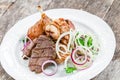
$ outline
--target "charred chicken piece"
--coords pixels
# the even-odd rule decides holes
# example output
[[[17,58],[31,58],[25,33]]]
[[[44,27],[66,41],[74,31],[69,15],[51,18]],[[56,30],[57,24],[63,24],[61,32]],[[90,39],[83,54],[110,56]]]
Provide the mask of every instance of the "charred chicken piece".
[[[44,12],[41,16],[41,19],[30,28],[27,33],[27,36],[32,40],[39,37],[40,35],[44,34],[44,27],[49,24],[50,24],[51,20]]]

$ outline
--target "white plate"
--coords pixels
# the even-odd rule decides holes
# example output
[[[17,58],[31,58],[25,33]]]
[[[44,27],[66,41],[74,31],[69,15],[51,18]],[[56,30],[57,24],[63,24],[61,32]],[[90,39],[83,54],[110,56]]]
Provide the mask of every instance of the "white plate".
[[[36,74],[30,71],[27,65],[28,65],[27,61],[22,60],[21,56],[22,54],[19,49],[19,44],[18,46],[19,40],[26,32],[27,32],[28,28],[32,26],[34,23],[40,19],[40,13],[37,13],[30,16],[20,21],[13,26],[6,34],[1,44],[0,50],[1,56],[0,54],[1,63],[6,72],[14,78],[14,79],[19,80],[86,80],[90,79],[94,77],[98,74],[105,69],[105,68],[110,62],[114,54],[116,43],[114,35],[110,27],[101,19],[96,16],[89,13],[81,10],[69,9],[53,9],[51,10],[45,11],[46,14],[53,19],[62,17],[68,19],[72,20],[75,25],[76,26],[81,30],[95,34],[96,36],[99,40],[101,44],[101,49],[99,53],[99,54],[91,67],[85,70],[77,72],[77,73],[70,75],[66,75],[63,70],[63,68],[60,68],[60,69],[56,75],[50,77],[43,74]]]

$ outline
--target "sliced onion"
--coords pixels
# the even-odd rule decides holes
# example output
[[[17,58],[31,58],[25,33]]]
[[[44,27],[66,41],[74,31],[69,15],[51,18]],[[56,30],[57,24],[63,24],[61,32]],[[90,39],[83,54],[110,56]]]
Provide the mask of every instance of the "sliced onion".
[[[71,53],[72,51],[72,49],[70,50],[71,45],[72,41],[72,35],[73,37],[72,30],[70,28],[69,37],[70,35],[69,41],[67,45],[67,51]]]
[[[75,63],[75,67],[79,70],[84,70],[88,68],[92,65],[93,62],[92,59],[88,59],[90,60],[85,63],[86,64],[80,65],[76,65]]]
[[[25,45],[27,43],[27,39],[31,42],[33,41],[27,36],[25,36]]]
[[[69,34],[70,34],[70,30],[69,32],[64,32],[66,33],[61,34],[56,43],[56,51],[58,58],[62,58],[61,57],[59,53],[59,47],[58,46],[61,39],[65,36]],[[67,53],[66,52],[66,54],[67,54]]]
[[[93,61],[92,52],[88,49],[90,48],[85,47],[81,47],[87,51],[87,59],[86,63],[85,63],[82,65],[76,65],[75,63],[76,68],[79,70],[83,70],[88,68],[92,65]]]
[[[33,42],[28,36],[25,36],[25,42],[22,50],[24,50],[30,43],[34,43]],[[27,43],[27,38],[29,41]]]
[[[88,39],[89,41],[90,36],[86,38],[85,39],[85,46],[88,47],[87,45]]]
[[[57,71],[58,69],[57,63],[55,61],[51,60],[49,60],[45,61],[42,65],[42,70],[45,75],[50,76],[54,75]],[[51,73],[49,73],[45,72],[44,68],[46,64],[47,64],[50,63],[54,64],[55,67],[53,72]]]
[[[24,45],[22,50],[26,49],[27,47],[30,43],[30,41],[29,41],[25,44]]]
[[[76,58],[76,62],[77,61],[84,58],[84,56],[78,56],[80,57]]]
[[[59,47],[58,50],[60,52],[63,54],[66,54],[67,52],[67,47],[65,45],[61,44],[59,44],[58,47]],[[59,48],[62,48],[66,51],[63,51]]]
[[[67,68],[67,64],[69,59],[70,59],[70,56],[68,56],[65,60],[64,64],[65,68]]]
[[[71,58],[74,64],[75,63],[77,65],[82,65],[86,63],[87,59],[87,53],[83,48],[79,46],[80,47],[78,47],[75,49],[73,51],[71,55]],[[82,57],[78,57],[76,60],[75,57],[76,53],[79,49],[80,53],[82,51],[84,55],[85,56],[81,56],[85,58],[82,62],[80,62],[76,61]]]

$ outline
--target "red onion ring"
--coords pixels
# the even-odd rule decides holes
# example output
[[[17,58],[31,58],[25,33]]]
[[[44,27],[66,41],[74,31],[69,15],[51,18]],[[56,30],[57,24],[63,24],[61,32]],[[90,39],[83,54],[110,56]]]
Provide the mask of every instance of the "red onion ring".
[[[78,48],[77,46],[76,50],[75,48],[71,54],[71,58],[74,64],[75,63],[77,65],[82,65],[86,63],[87,61],[87,54],[82,47],[79,46]],[[77,50],[78,51],[79,50],[82,51],[80,50],[84,51],[84,56],[85,54],[84,58],[85,56],[85,60],[81,62],[77,62],[74,57]],[[80,58],[79,56],[78,58]]]
[[[49,60],[45,61],[42,65],[42,70],[45,75],[50,76],[54,75],[57,71],[58,70],[57,63],[55,61],[51,60]],[[49,63],[53,63],[55,66],[54,72],[50,73],[46,73],[44,69],[44,66]]]
[[[87,57],[87,61],[84,65],[78,66],[80,65],[75,65],[78,70],[81,71],[87,69],[91,67],[93,62],[90,58],[89,62]],[[87,65],[86,67],[84,66]]]
[[[88,52],[87,55],[87,60],[85,64],[81,65],[80,66],[75,64],[76,67],[79,71],[87,69],[92,66],[93,61],[92,58],[92,52],[86,47],[81,47],[84,49]],[[78,56],[78,58],[79,58],[79,57]]]
[[[24,45],[22,51],[25,49],[26,49],[26,47],[32,42],[29,41],[25,44]]]
[[[32,43],[32,41],[27,35],[25,38],[25,41],[22,51],[25,49],[26,49],[27,46],[31,43]],[[28,40],[30,41],[26,42],[28,38]]]

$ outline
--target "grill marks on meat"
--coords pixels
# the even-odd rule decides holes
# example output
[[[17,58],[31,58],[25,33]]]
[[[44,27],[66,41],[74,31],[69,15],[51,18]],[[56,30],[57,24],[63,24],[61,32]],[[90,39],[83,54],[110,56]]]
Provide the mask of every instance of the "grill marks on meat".
[[[44,35],[41,35],[35,42],[36,45],[35,46],[32,50],[31,52],[31,56],[29,60],[29,64],[30,70],[35,72],[38,73],[42,72],[41,67],[44,61],[49,60],[55,60],[56,58],[55,47],[55,43],[48,37]]]
[[[54,51],[52,47],[47,47],[49,48],[44,48],[40,49],[36,48],[38,49],[35,48],[32,52],[33,54],[31,56],[32,58],[36,58],[47,57],[54,59],[56,57],[54,56],[53,55]],[[43,54],[40,54],[41,53]]]
[[[45,58],[47,57],[43,58],[30,58],[29,63],[30,70],[35,72],[38,73],[42,72],[41,65],[42,67],[43,62],[50,59],[51,58]]]

